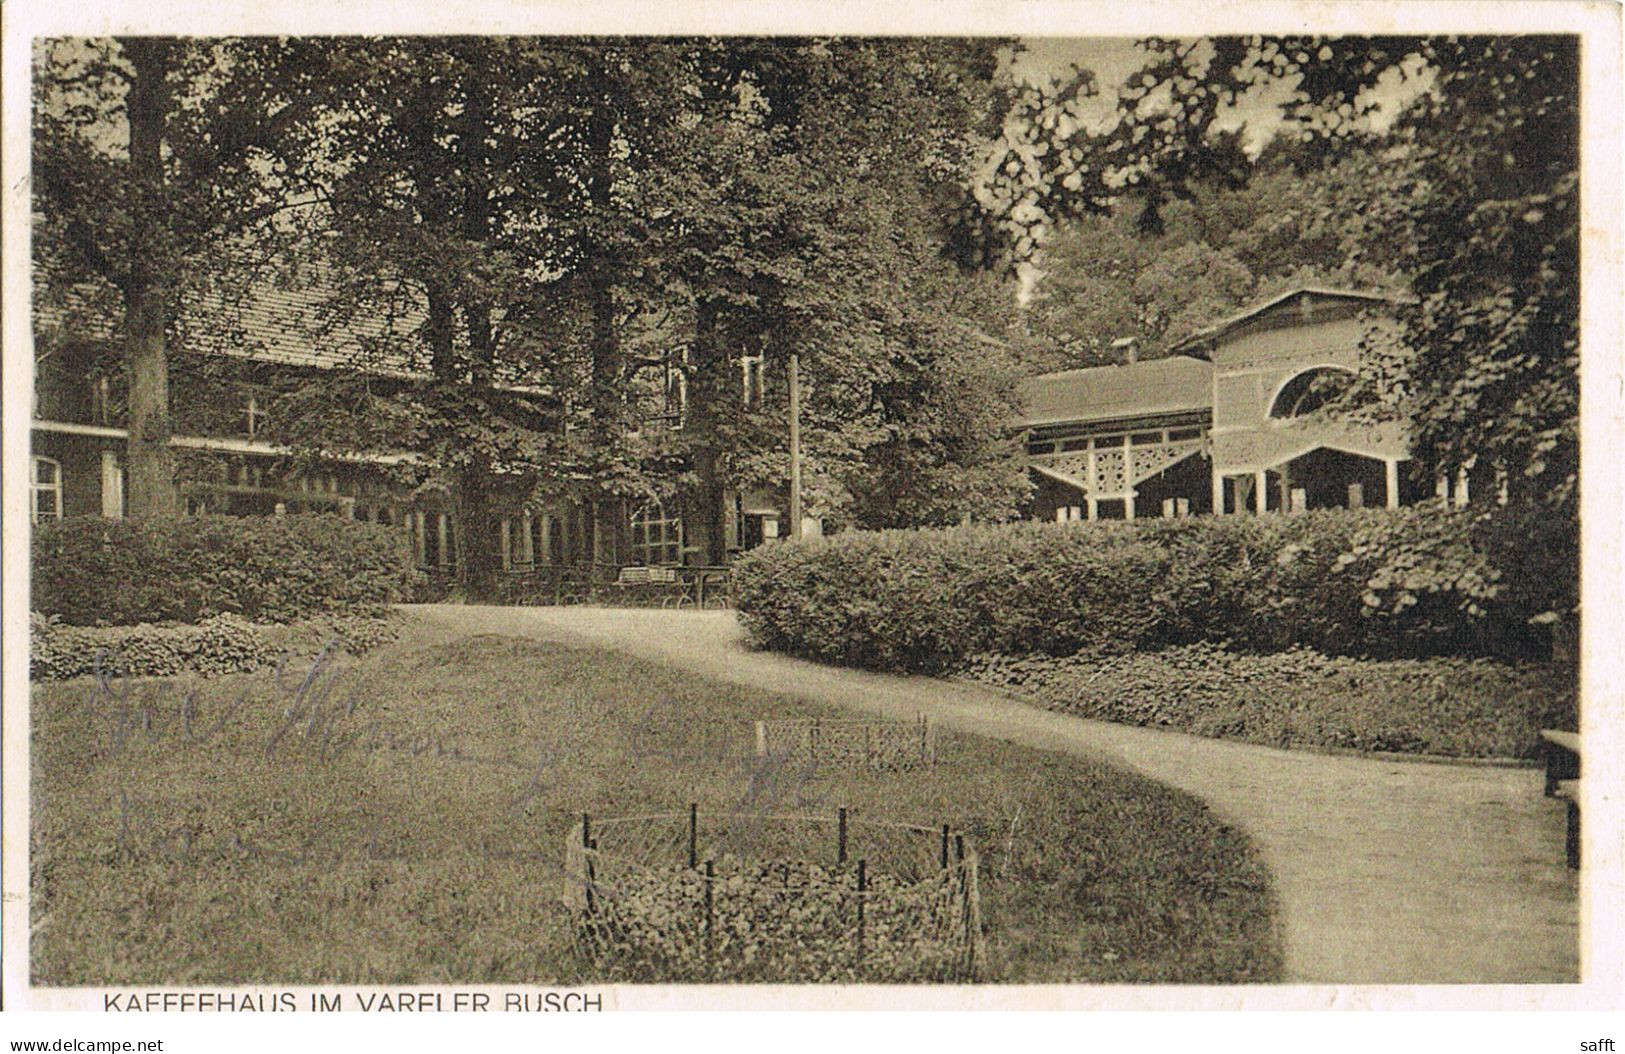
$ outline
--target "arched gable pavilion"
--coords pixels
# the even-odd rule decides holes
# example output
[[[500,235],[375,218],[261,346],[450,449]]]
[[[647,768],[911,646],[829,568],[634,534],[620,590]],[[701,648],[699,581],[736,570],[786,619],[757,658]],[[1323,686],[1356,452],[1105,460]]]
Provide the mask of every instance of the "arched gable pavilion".
[[[1387,294],[1305,287],[1286,293],[1194,333],[1174,346],[1170,357],[1141,362],[1127,344],[1120,364],[1040,375],[1024,382],[1024,413],[1020,421],[1037,487],[1028,513],[1035,518],[1062,520],[1275,511],[1409,504],[1431,492],[1462,504],[1468,500],[1470,465],[1436,479],[1433,489],[1417,491],[1400,465],[1411,458],[1404,424],[1360,425],[1320,411],[1323,404],[1358,368],[1361,341],[1370,327],[1391,324],[1395,299]]]

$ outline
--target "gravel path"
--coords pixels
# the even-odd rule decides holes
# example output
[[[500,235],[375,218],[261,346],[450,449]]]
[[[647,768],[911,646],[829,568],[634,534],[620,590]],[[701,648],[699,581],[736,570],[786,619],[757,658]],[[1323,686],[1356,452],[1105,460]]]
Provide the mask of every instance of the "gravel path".
[[[415,608],[437,631],[535,637],[605,646],[721,680],[910,720],[922,709],[946,726],[1036,747],[1107,758],[1197,796],[1254,838],[1275,878],[1284,931],[1287,982],[1381,984],[1575,982],[1580,975],[1576,876],[1563,865],[1563,811],[1541,794],[1541,773],[1532,769],[1461,766],[1302,753],[1100,722],[1044,711],[967,684],[841,669],[747,649],[733,613],[592,608],[511,608],[434,605]]]

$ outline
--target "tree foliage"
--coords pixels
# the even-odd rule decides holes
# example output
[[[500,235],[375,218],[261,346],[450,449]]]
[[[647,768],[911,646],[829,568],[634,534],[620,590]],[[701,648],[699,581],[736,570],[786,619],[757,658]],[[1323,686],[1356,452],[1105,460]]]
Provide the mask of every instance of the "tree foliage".
[[[1027,204],[1036,224],[1104,210],[1112,187],[1141,203],[1142,230],[1167,236],[1175,214],[1168,201],[1199,200],[1215,186],[1245,186],[1248,170],[1237,165],[1235,135],[1223,128],[1225,110],[1266,84],[1288,85],[1276,150],[1298,174],[1336,173],[1365,163],[1371,193],[1295,202],[1289,188],[1275,185],[1260,216],[1267,225],[1289,214],[1300,224],[1285,240],[1268,236],[1208,242],[1256,268],[1246,250],[1312,244],[1304,230],[1345,231],[1352,266],[1405,277],[1417,302],[1401,310],[1403,326],[1395,344],[1372,347],[1367,402],[1413,421],[1417,459],[1426,471],[1485,459],[1505,465],[1531,500],[1573,513],[1578,452],[1578,37],[1325,37],[1145,40],[1147,63],[1122,90],[1121,121],[1106,133],[1075,129],[1062,120],[1067,93],[1093,89],[1082,77],[1040,108],[1041,152],[1053,169],[1042,180],[1012,172],[1031,188]],[[1391,128],[1371,120],[1400,84],[1423,87]]]
[[[1106,213],[1086,215],[1061,225],[1048,236],[1041,259],[1043,270],[1029,315],[1034,336],[1049,349],[1035,365],[1062,368],[1110,362],[1109,343],[1116,338],[1133,337],[1145,359],[1159,357],[1172,342],[1249,304],[1303,284],[1364,288],[1403,288],[1405,276],[1389,270],[1384,259],[1366,247],[1374,234],[1366,220],[1387,190],[1383,156],[1366,152],[1353,153],[1314,167],[1301,167],[1296,152],[1276,145],[1249,162],[1246,184],[1194,181],[1187,194],[1160,207],[1159,233],[1147,233],[1141,221],[1145,203],[1127,197]]]
[[[494,490],[580,498],[603,519],[593,537],[613,546],[615,502],[687,490],[695,537],[710,559],[721,559],[720,498],[725,488],[781,488],[786,475],[783,406],[743,405],[736,377],[742,356],[763,355],[771,378],[797,353],[805,365],[809,509],[838,523],[953,522],[975,511],[1007,516],[1026,487],[1018,451],[1001,426],[1014,404],[1010,296],[999,280],[960,272],[955,227],[982,141],[998,121],[997,41],[796,39],[400,38],[252,41],[71,42],[42,60],[38,140],[42,273],[142,290],[124,313],[141,321],[140,362],[162,366],[161,382],[132,392],[132,444],[168,457],[167,347],[194,343],[186,304],[221,305],[204,324],[224,328],[268,288],[305,305],[300,330],[340,367],[275,392],[277,438],[309,454],[412,449],[402,477],[456,496],[470,592],[489,586]],[[638,393],[653,386],[687,391],[681,429],[648,427]],[[202,381],[229,387],[246,367],[201,353],[186,362]],[[123,129],[163,140],[149,172],[114,144]],[[119,219],[88,239],[109,200]],[[162,417],[160,428],[143,425],[137,404]],[[152,103],[126,86],[140,81],[157,93]]]
[[[160,516],[176,512],[174,464],[169,446],[168,347],[180,304],[197,278],[220,266],[221,249],[249,232],[266,242],[277,233],[273,221],[306,186],[303,168],[287,149],[291,130],[311,114],[321,51],[291,41],[147,37],[110,40],[42,40],[34,52],[33,176],[37,291],[45,304],[62,303],[72,289],[100,300],[123,346],[129,389],[128,499],[132,516]]]

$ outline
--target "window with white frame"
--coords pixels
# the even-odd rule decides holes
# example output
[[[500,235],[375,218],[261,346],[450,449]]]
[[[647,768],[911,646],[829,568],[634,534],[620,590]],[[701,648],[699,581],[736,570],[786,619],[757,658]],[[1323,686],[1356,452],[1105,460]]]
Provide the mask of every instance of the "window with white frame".
[[[630,547],[633,563],[646,566],[678,565],[682,562],[683,526],[679,516],[666,510],[661,502],[652,502],[635,511],[630,520]]]
[[[681,360],[668,359],[665,368],[664,395],[664,415],[672,428],[679,430],[682,426],[686,410],[687,392],[687,375]]]
[[[32,459],[31,476],[31,522],[38,523],[47,520],[58,520],[62,518],[62,472],[60,463],[52,458],[35,455]]]
[[[105,426],[113,423],[112,395],[110,378],[103,374],[93,378],[91,392],[92,414],[92,423]]]
[[[104,450],[101,456],[101,513],[103,517],[114,519],[122,519],[126,512],[125,494],[125,473],[116,451]]]
[[[764,356],[760,354],[742,356],[740,360],[741,376],[742,406],[747,410],[760,408],[764,401],[765,384],[764,379]]]
[[[269,412],[263,400],[257,394],[249,393],[244,410],[246,435],[250,437],[262,436],[269,425]]]

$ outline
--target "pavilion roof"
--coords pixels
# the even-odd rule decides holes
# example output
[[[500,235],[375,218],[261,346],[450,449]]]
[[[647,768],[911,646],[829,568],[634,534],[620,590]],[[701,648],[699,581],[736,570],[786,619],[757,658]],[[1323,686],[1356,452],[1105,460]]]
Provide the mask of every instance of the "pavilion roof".
[[[1212,409],[1212,366],[1209,362],[1186,356],[1173,357],[1048,373],[1025,379],[1021,388],[1024,410],[1015,426],[1022,428],[1179,414]]]

